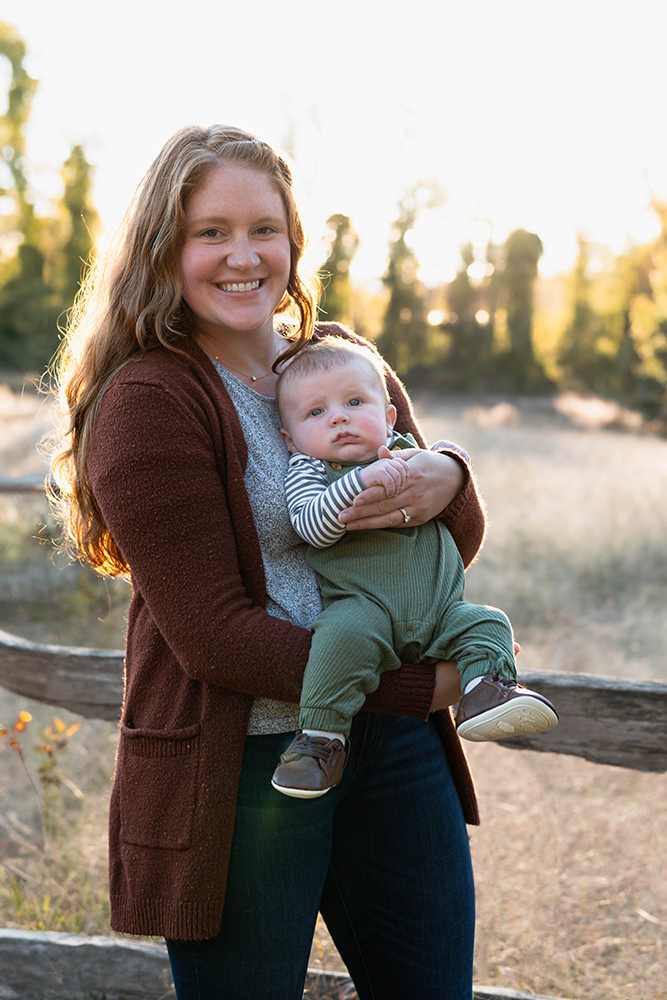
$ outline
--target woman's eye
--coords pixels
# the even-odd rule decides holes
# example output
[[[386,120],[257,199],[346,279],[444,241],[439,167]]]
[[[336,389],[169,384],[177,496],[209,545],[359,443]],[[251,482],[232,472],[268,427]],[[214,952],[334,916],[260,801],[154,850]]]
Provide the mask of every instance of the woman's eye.
[[[201,235],[206,238],[212,238],[210,239],[217,238],[220,234],[220,230],[213,228],[211,228],[204,231]]]
[[[257,233],[260,235],[269,235],[274,233],[275,229],[270,226],[263,226],[258,228]]]

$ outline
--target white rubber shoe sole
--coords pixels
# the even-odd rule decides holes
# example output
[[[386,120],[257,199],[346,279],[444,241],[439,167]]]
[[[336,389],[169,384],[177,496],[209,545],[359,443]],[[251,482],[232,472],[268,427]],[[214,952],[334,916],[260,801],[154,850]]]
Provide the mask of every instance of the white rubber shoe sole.
[[[320,790],[314,790],[295,788],[283,786],[272,780],[271,785],[272,783],[273,788],[285,795],[298,798],[313,798],[320,797],[327,793],[332,788],[328,788]]]
[[[528,696],[517,696],[507,703],[488,710],[461,723],[457,730],[458,735],[462,738],[475,742],[493,741],[516,736],[547,732],[558,724],[558,716],[548,705],[536,698]]]

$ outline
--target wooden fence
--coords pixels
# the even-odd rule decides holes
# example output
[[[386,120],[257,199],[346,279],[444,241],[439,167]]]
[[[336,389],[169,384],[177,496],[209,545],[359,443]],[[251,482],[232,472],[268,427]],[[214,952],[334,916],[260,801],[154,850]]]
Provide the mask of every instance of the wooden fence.
[[[534,672],[521,675],[523,682],[553,700],[559,710],[560,726],[545,735],[501,740],[502,746],[578,756],[597,763],[653,772],[667,772],[667,683],[626,681],[591,675]],[[88,937],[60,933],[0,930],[0,1000],[168,1000],[173,997],[165,948],[160,944],[118,938]],[[0,630],[0,687],[25,697],[69,710],[87,718],[118,720],[122,698],[123,652],[38,644]],[[314,1000],[352,1000],[357,996],[348,975],[309,970],[305,996]],[[520,992],[483,986],[474,988],[474,1000],[558,1000]],[[38,491],[42,485],[36,481],[0,482],[0,492]]]
[[[614,765],[644,771],[667,772],[667,684],[655,682],[636,682],[591,675],[538,672],[521,673],[522,682],[546,696],[558,706],[561,723],[549,733],[503,740],[502,746],[579,756],[596,763]],[[0,686],[22,696],[67,709],[84,717],[117,721],[123,694],[123,651],[87,649],[37,643],[0,631]]]

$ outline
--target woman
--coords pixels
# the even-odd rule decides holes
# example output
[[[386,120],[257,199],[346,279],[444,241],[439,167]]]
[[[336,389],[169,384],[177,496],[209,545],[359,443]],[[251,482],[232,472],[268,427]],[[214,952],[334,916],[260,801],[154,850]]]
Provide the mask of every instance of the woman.
[[[281,441],[274,389],[280,364],[322,333],[355,338],[336,324],[314,325],[315,300],[297,270],[305,243],[287,166],[270,147],[240,129],[185,127],[167,143],[145,176],[103,267],[86,282],[60,358],[58,375],[71,421],[67,441],[53,464],[67,503],[68,534],[77,552],[101,572],[130,575],[134,591],[128,615],[125,695],[110,812],[111,923],[118,932],[166,937],[179,1000],[294,1000],[301,997],[318,908],[353,977],[360,997],[465,1000],[471,998],[474,896],[465,821],[479,822],[471,779],[447,709],[461,695],[454,665],[404,666],[383,678],[357,717],[342,782],[317,803],[284,798],[270,787],[275,760],[295,728],[301,683],[319,602],[316,582],[289,524],[282,484],[288,456]],[[413,524],[443,514],[467,565],[481,545],[485,522],[465,458],[447,448],[412,459],[410,485],[399,497]],[[397,503],[369,489],[343,516],[350,530],[401,526],[405,519]],[[399,428],[423,442],[409,402],[393,373],[388,376]]]

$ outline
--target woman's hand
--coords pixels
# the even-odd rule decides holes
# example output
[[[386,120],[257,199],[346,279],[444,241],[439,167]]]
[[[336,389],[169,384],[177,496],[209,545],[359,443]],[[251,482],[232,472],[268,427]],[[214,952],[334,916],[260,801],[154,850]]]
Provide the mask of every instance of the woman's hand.
[[[461,490],[465,480],[464,470],[458,461],[451,456],[426,450],[408,449],[392,453],[408,460],[409,475],[407,484],[401,493],[388,498],[381,486],[373,486],[358,494],[352,505],[341,512],[338,519],[350,530],[398,527],[408,523],[404,516],[404,510],[412,524],[417,525],[425,523],[442,512]]]
[[[435,684],[433,698],[430,711],[433,712],[449,708],[459,702],[462,695],[459,674],[455,663],[442,661],[435,664]]]

